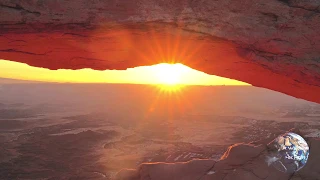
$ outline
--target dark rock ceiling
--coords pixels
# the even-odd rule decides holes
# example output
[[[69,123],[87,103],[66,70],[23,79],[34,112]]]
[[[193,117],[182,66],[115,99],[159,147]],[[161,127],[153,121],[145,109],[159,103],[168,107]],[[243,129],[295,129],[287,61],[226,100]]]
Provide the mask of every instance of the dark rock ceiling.
[[[60,0],[0,0],[0,59],[22,62],[33,66],[54,69],[71,69],[90,68],[98,70],[113,69],[124,69],[137,66],[148,65],[164,62],[178,62],[207,73],[247,82],[253,85],[270,89],[315,102],[320,102],[320,0],[314,0],[198,0],[133,0],[129,1],[111,0],[80,0],[76,1]]]

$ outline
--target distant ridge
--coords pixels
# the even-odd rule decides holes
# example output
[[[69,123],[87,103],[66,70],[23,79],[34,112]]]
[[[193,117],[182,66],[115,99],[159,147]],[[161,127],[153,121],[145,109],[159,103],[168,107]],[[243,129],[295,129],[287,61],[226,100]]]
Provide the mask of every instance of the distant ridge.
[[[0,84],[23,84],[38,83],[49,83],[47,82],[40,81],[26,80],[13,79],[7,78],[0,78]]]

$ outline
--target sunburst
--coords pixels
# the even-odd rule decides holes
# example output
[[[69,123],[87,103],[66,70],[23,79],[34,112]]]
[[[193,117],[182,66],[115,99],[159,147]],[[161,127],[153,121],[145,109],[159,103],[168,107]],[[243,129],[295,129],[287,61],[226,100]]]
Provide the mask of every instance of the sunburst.
[[[166,85],[165,87],[167,87],[171,90],[174,85],[178,85],[181,84],[181,83],[183,79],[182,79],[184,75],[188,70],[189,69],[185,66],[181,64],[159,64],[155,66],[153,66],[153,70],[157,79],[155,81],[159,82],[159,84]]]

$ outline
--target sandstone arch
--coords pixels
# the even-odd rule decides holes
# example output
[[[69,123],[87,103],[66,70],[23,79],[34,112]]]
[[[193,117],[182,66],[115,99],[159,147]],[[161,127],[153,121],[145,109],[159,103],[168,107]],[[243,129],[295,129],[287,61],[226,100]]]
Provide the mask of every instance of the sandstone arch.
[[[298,1],[294,0],[245,0],[241,1],[225,0],[202,0],[198,1],[190,0],[136,0],[126,1],[112,0],[104,1],[94,0],[62,1],[52,0],[48,1],[40,0],[35,1],[9,0],[0,0],[0,59],[4,59],[26,63],[33,66],[55,69],[63,68],[68,69],[91,68],[99,70],[110,69],[122,69],[138,66],[155,64],[161,62],[179,62],[204,72],[247,82],[255,86],[263,87],[315,102],[320,102],[320,2],[313,0]]]

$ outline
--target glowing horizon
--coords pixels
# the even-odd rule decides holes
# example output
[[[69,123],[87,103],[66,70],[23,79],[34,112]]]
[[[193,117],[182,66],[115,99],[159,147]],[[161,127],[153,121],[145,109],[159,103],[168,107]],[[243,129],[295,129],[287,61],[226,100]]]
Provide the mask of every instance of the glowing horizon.
[[[125,70],[109,70],[101,71],[89,69],[71,70],[60,69],[58,70],[49,70],[49,69],[33,67],[26,64],[0,59],[0,78],[7,78],[20,80],[41,81],[46,82],[69,83],[109,83],[132,84],[147,84],[188,85],[251,85],[246,83],[239,81],[208,74],[192,69],[182,64],[168,64],[164,63],[150,66],[143,66],[132,68]]]

